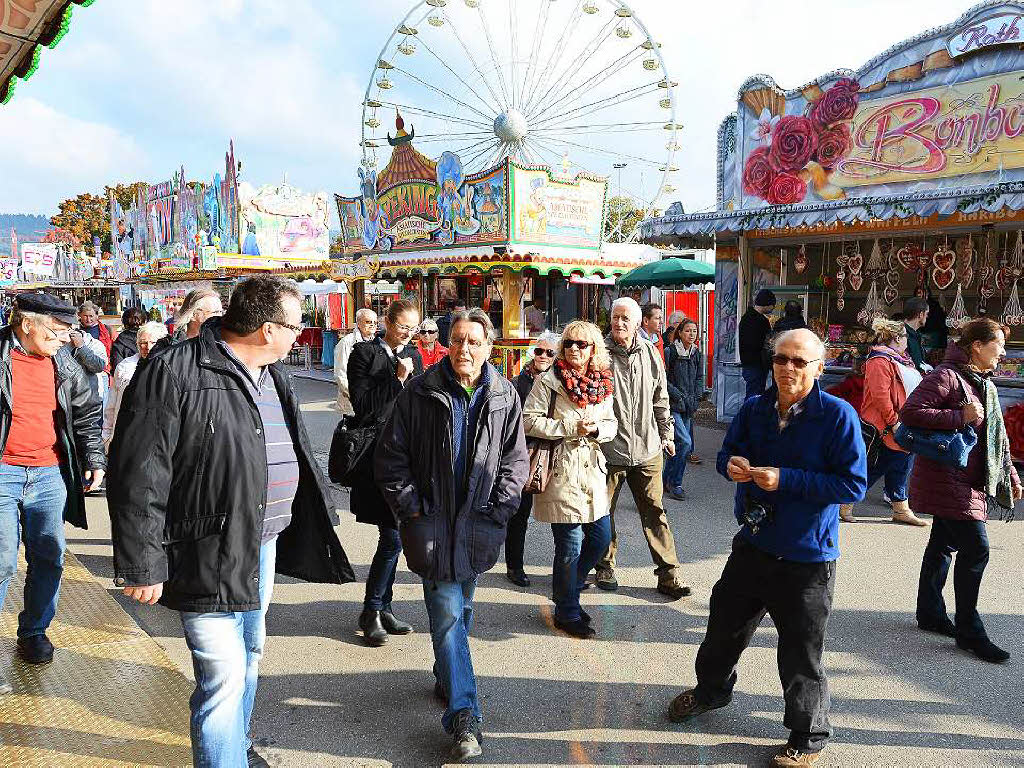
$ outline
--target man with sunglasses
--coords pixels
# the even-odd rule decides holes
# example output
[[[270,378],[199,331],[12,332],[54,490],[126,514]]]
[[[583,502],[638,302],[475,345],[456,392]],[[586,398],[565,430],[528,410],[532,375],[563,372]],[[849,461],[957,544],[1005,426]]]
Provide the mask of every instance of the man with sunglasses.
[[[353,414],[347,371],[348,362],[354,348],[355,344],[372,340],[377,333],[378,325],[378,316],[374,311],[368,308],[360,308],[355,315],[355,328],[338,343],[334,351],[334,375],[338,387],[337,396],[337,404],[341,413],[347,415]]]
[[[818,380],[824,369],[824,344],[809,328],[783,332],[776,338],[772,357],[774,386],[761,396],[748,398],[731,424],[716,462],[719,473],[737,484],[734,513],[741,528],[734,538],[732,552],[711,595],[707,632],[696,658],[697,686],[678,695],[669,706],[669,718],[681,723],[709,710],[725,706],[731,701],[738,660],[767,612],[779,631],[778,665],[786,704],[784,722],[791,736],[772,761],[773,766],[815,765],[830,737],[828,685],[822,662],[826,626],[831,612],[839,537],[839,504],[861,501],[867,486],[866,460],[858,415],[848,403],[820,390]]]
[[[184,637],[191,653],[197,686],[190,700],[193,756],[196,766],[267,766],[253,748],[249,732],[275,572],[313,582],[342,584],[355,578],[334,530],[333,504],[304,427],[297,398],[281,362],[302,332],[301,294],[290,283],[269,275],[242,280],[234,289],[226,315],[205,321],[196,337],[174,345],[138,370],[132,384],[133,396],[122,403],[111,444],[108,500],[113,532],[115,583],[129,597],[149,605],[159,602],[180,614]]]
[[[46,294],[19,294],[8,325],[0,330],[0,397],[4,402],[0,417],[0,606],[3,602],[11,579],[17,568],[19,538],[24,540],[28,570],[25,580],[24,608],[18,616],[17,654],[27,664],[45,664],[53,660],[54,648],[45,633],[56,612],[64,559],[64,520],[83,529],[87,527],[82,481],[83,473],[91,491],[102,483],[105,460],[99,425],[102,408],[81,366],[74,360],[67,344],[71,326],[76,320],[74,307]],[[9,693],[12,687],[0,673],[0,693]]]

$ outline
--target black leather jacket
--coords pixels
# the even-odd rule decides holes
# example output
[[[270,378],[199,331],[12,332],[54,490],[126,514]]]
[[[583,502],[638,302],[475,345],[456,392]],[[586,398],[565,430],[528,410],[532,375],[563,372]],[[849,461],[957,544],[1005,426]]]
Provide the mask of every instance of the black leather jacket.
[[[165,583],[161,604],[180,611],[245,611],[259,608],[259,558],[267,479],[266,454],[262,420],[239,372],[218,345],[219,319],[205,323],[199,336],[172,346],[139,369],[122,402],[111,447],[107,496],[113,531],[115,582],[118,586],[140,586]],[[276,572],[313,582],[340,583],[354,580],[354,574],[332,525],[333,504],[312,450],[287,373],[279,363],[268,369],[279,394],[298,459],[300,476],[289,527],[278,537]]]
[[[76,527],[87,529],[87,524],[83,488],[83,470],[104,469],[106,463],[101,435],[100,419],[102,405],[90,385],[90,377],[73,358],[65,345],[54,357],[57,387],[58,417],[57,431],[64,458],[60,465],[67,489],[67,500],[63,518]],[[13,329],[8,326],[0,329],[0,425],[0,453],[6,445],[12,418],[12,384],[11,351],[15,344]]]

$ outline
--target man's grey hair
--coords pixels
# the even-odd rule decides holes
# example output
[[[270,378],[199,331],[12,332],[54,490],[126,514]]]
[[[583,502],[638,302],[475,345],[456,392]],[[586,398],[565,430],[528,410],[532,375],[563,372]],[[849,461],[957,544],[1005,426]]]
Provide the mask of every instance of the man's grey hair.
[[[818,360],[824,360],[826,348],[824,343],[819,336],[809,329],[803,328],[785,331],[778,334],[773,340],[772,348],[774,353],[785,343],[789,341],[811,341],[815,349],[815,353]]]
[[[373,321],[378,319],[376,312],[371,309],[363,307],[356,311],[355,316],[355,321],[358,323],[362,318],[367,317],[372,317]]]
[[[215,290],[211,288],[197,288],[188,292],[185,297],[182,304],[175,317],[175,322],[176,326],[184,327],[190,323],[195,314],[198,303],[205,298],[210,297],[219,297],[219,293]]]
[[[145,335],[151,342],[155,342],[168,335],[167,327],[164,323],[157,321],[149,321],[140,326],[137,332],[137,336]]]
[[[85,301],[79,306],[78,311],[79,313],[89,311],[91,311],[99,315],[101,314],[99,307],[90,300]]]
[[[453,330],[458,322],[471,322],[476,323],[482,326],[485,332],[485,337],[488,343],[493,343],[496,338],[496,334],[494,326],[488,314],[480,308],[474,308],[466,310],[453,312],[450,329]]]
[[[543,342],[545,342],[549,344],[557,350],[561,340],[561,335],[547,329],[546,331],[542,332],[535,342],[533,346],[536,346]]]
[[[611,309],[612,315],[617,306],[623,306],[627,308],[630,316],[638,322],[642,319],[642,311],[637,301],[630,297],[620,297],[612,302]]]

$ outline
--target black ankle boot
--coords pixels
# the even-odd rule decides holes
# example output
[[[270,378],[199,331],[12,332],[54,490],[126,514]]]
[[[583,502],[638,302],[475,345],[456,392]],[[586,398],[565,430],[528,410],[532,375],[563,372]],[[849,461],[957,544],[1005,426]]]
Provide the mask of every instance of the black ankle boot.
[[[387,642],[388,634],[381,621],[381,612],[373,610],[364,609],[359,618],[359,627],[363,633],[364,642],[371,647],[378,647]]]
[[[399,635],[404,635],[412,633],[414,629],[412,625],[397,618],[391,610],[382,610],[380,613],[380,623],[388,634]]]

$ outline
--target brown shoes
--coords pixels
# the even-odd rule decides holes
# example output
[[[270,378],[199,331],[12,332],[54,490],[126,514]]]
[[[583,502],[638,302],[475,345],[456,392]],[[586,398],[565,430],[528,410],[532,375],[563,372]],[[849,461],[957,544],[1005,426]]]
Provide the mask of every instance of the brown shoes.
[[[793,747],[785,746],[779,750],[770,763],[773,768],[782,767],[808,766],[817,764],[823,752],[803,752]]]
[[[657,591],[675,600],[685,597],[691,594],[691,586],[674,578],[658,583],[657,587]]]
[[[719,703],[706,703],[698,700],[695,694],[697,689],[688,689],[674,698],[670,704],[668,711],[668,716],[671,721],[677,723],[683,723],[705,712],[723,707],[729,704],[732,696]]]
[[[695,465],[699,465],[703,463],[701,458],[695,453],[691,453],[688,458],[688,462]]]
[[[893,512],[892,517],[893,522],[908,525],[920,527],[927,527],[929,523],[917,517],[911,509],[908,502],[904,501],[896,501],[892,502],[892,508]]]
[[[850,504],[842,504],[839,508],[839,517],[842,522],[856,522],[857,518],[854,516],[853,511],[854,505]]]

